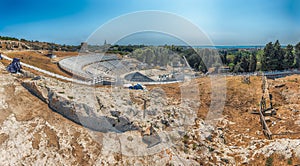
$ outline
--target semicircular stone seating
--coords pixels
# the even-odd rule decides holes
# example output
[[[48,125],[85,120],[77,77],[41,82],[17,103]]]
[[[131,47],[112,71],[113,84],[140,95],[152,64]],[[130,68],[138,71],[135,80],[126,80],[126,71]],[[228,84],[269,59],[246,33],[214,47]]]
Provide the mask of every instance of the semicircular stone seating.
[[[74,57],[67,58],[60,61],[59,62],[59,66],[64,70],[76,76],[86,80],[88,81],[92,81],[96,79],[98,81],[96,82],[101,81],[100,77],[106,77],[113,76],[119,73],[120,72],[124,72],[124,65],[122,65],[121,60],[115,55],[109,54],[111,55],[97,54],[90,54],[86,55],[82,55]]]

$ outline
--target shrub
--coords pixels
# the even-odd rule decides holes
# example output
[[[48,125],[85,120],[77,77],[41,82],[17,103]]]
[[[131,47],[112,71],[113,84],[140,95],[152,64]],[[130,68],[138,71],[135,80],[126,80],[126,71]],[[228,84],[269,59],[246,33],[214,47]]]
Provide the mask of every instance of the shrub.
[[[266,162],[265,166],[273,166],[273,157],[268,157],[266,161]]]
[[[292,165],[292,159],[290,157],[287,162],[289,164],[287,165]]]

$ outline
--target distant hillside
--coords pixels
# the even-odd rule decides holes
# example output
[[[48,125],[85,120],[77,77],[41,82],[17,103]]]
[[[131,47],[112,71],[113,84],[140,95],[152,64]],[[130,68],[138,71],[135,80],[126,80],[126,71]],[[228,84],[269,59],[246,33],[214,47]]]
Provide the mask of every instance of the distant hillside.
[[[53,43],[36,41],[31,41],[24,39],[19,39],[12,37],[0,36],[0,50],[42,50],[61,51],[76,51],[81,48],[79,47],[81,46],[63,45]]]

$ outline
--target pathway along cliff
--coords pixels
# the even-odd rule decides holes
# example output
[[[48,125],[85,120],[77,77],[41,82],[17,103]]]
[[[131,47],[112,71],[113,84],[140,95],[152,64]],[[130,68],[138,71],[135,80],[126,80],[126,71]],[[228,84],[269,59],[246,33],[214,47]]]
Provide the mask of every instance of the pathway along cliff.
[[[57,78],[62,80],[71,82],[76,83],[87,85],[91,85],[91,83],[89,82],[84,81],[73,78],[69,78],[58,74],[47,71],[31,65],[21,62],[21,65],[30,69],[32,69],[36,71],[47,75],[52,77]],[[3,54],[1,54],[2,58],[7,60],[12,61],[12,58],[10,58],[7,56]]]

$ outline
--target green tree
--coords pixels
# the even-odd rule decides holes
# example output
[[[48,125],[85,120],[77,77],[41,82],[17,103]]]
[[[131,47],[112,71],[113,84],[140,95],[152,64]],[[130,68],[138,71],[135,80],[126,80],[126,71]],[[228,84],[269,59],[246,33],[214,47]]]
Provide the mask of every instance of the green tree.
[[[295,47],[295,63],[294,67],[297,68],[299,68],[300,66],[300,41]]]
[[[220,55],[222,63],[226,65],[227,63],[228,65],[227,56],[227,51],[223,51],[222,53],[221,51],[221,57]]]
[[[295,57],[293,51],[293,46],[289,44],[285,49],[284,59],[283,64],[283,68],[285,69],[292,68],[294,63]]]
[[[229,65],[228,65],[230,69],[231,72],[233,72],[235,66],[234,63],[229,63]]]
[[[283,70],[284,53],[278,40],[276,40],[276,42],[274,44],[274,57],[272,59],[273,64],[272,65],[273,69],[271,70]]]
[[[242,72],[243,69],[241,67],[241,63],[237,63],[234,67],[233,72],[235,73]]]
[[[241,53],[238,53],[234,58],[233,63],[236,65],[239,61],[240,63],[241,57]]]
[[[198,68],[198,70],[204,73],[206,73],[208,70],[202,59],[201,58],[200,64]]]
[[[252,54],[250,58],[250,60],[249,64],[250,62],[249,66],[249,70],[250,72],[254,72],[256,69],[257,64],[257,60],[256,55]]]
[[[194,53],[195,54],[191,54],[193,55],[187,57],[187,60],[190,66],[195,69],[199,69],[199,66],[201,59],[199,55]]]
[[[240,65],[241,69],[241,72],[249,72],[249,63],[250,65],[249,60],[249,56],[243,56],[241,59]]]
[[[274,68],[274,59],[272,58],[275,58],[274,47],[272,42],[269,42],[264,48],[264,52],[261,58],[261,70],[264,71],[273,70]]]

